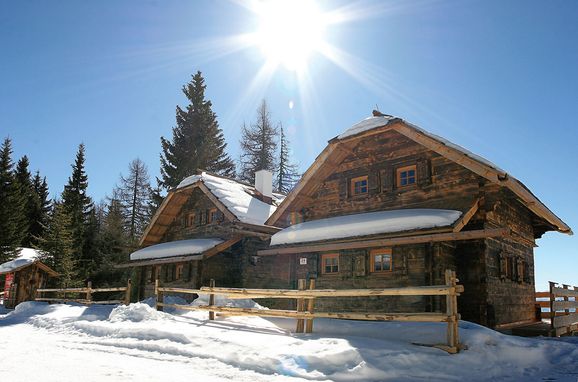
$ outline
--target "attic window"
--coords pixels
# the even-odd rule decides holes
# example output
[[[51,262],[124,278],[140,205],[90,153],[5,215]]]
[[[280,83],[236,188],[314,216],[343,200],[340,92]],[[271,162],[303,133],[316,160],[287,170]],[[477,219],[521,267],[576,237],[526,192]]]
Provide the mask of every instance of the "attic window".
[[[218,211],[216,208],[212,208],[207,211],[207,224],[209,224],[214,223],[218,221]]]
[[[416,184],[417,176],[416,165],[407,166],[403,167],[397,169],[397,187],[404,187]]]
[[[350,191],[352,196],[368,194],[368,176],[360,176],[362,177],[358,177],[351,179],[350,187]]]
[[[195,217],[196,217],[195,213],[189,213],[187,216],[185,225],[187,226],[185,227],[191,227],[195,225]]]

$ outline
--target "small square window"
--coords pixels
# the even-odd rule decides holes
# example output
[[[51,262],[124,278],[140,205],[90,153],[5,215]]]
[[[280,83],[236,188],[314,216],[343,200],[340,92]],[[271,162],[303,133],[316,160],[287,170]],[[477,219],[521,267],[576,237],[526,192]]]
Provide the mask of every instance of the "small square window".
[[[321,264],[322,268],[321,270],[323,274],[334,274],[339,272],[339,254],[335,253],[330,253],[332,254],[323,254],[321,258]]]
[[[190,213],[187,215],[186,222],[186,227],[191,227],[195,225],[195,217],[196,217],[195,213]]]
[[[392,271],[392,249],[378,249],[371,251],[371,272],[375,273],[380,272],[387,272]]]
[[[397,183],[398,187],[403,187],[415,184],[417,180],[416,169],[416,165],[413,165],[404,167],[397,169]]]
[[[368,192],[368,176],[360,176],[362,177],[358,177],[351,179],[350,187],[350,191],[352,196],[359,195],[367,194]]]
[[[215,208],[213,208],[207,211],[207,224],[212,224],[210,223],[218,222],[218,210]]]

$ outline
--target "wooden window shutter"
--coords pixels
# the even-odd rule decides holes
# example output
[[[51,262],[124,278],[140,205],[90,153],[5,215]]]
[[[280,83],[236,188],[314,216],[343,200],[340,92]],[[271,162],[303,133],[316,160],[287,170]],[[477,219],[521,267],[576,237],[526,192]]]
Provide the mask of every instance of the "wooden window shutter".
[[[502,253],[499,254],[500,272],[500,277],[502,280],[506,279],[507,275],[507,264],[508,258]]]
[[[381,170],[381,176],[380,176],[382,184],[382,191],[385,192],[392,191],[394,188],[394,184],[395,182],[394,177],[394,173],[393,168],[389,167],[384,168],[386,169]]]
[[[430,161],[426,159],[422,159],[417,162],[416,167],[417,177],[417,181],[418,185],[423,186],[425,186],[431,184],[431,168]]]
[[[349,178],[345,177],[342,177],[339,182],[339,196],[340,200],[346,200],[349,196]]]
[[[516,259],[517,273],[517,280],[519,283],[523,282],[524,276],[524,262],[522,259],[518,258]]]

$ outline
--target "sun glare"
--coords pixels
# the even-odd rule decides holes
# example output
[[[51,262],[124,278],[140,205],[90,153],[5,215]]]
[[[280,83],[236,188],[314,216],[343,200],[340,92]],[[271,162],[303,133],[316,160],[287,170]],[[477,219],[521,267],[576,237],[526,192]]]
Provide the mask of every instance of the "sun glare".
[[[259,18],[259,28],[256,34],[256,43],[261,49],[267,60],[280,64],[290,70],[302,70],[306,65],[311,54],[319,49],[323,42],[323,34],[325,27],[324,16],[313,1],[301,0],[270,0],[257,3],[255,7],[255,12]]]

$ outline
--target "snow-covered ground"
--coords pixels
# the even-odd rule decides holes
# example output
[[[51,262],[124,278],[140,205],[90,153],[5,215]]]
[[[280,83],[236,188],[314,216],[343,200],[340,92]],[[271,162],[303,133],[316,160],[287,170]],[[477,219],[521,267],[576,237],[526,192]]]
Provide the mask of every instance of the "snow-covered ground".
[[[331,320],[315,320],[314,334],[293,334],[295,321],[252,317],[219,317],[214,321],[208,321],[206,312],[158,312],[143,303],[115,307],[94,305],[90,307],[29,302],[19,305],[14,312],[0,311],[0,381],[175,381],[180,380],[203,381],[439,381],[578,381],[578,337],[562,339],[528,339],[502,335],[483,327],[467,322],[460,322],[460,336],[469,349],[457,355],[450,355],[438,349],[415,345],[411,343],[443,343],[446,325],[430,323],[362,322]],[[255,305],[250,300],[242,306]]]

